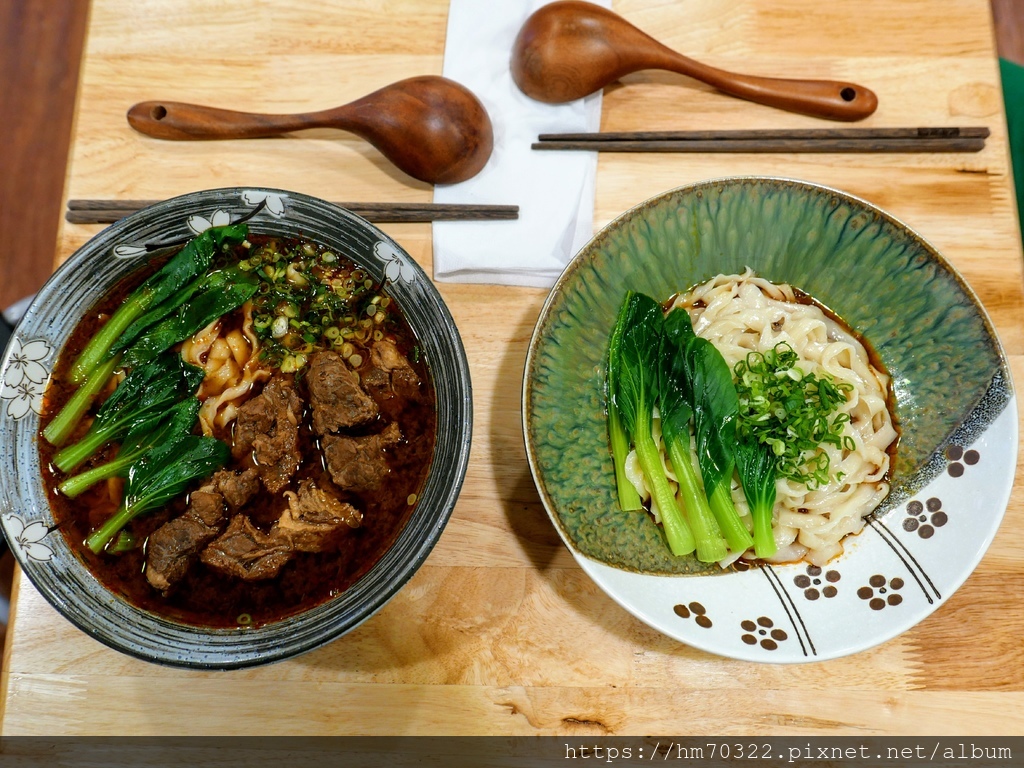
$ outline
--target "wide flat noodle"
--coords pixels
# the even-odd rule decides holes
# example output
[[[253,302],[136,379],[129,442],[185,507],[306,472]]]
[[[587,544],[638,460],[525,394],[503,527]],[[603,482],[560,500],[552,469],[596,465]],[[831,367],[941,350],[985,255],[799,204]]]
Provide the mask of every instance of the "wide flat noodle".
[[[241,327],[226,331],[223,319],[216,320],[182,344],[181,353],[184,360],[205,370],[205,377],[196,395],[201,403],[199,418],[204,434],[213,435],[226,429],[236,418],[239,406],[247,399],[255,384],[269,378],[271,371],[260,363],[259,356],[260,344],[253,327],[252,308],[250,301],[243,305]]]

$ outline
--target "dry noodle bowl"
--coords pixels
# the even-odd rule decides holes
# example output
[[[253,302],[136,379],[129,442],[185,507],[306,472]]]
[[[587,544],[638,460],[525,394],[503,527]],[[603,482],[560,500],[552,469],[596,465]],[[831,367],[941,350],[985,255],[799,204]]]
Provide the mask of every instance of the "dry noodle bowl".
[[[829,452],[830,482],[813,489],[787,478],[778,477],[774,529],[779,552],[770,560],[780,562],[803,559],[821,566],[842,552],[842,539],[863,529],[865,517],[888,495],[889,450],[898,435],[888,408],[889,377],[871,363],[867,349],[852,333],[813,304],[800,302],[791,286],[774,284],[747,271],[740,275],[721,275],[676,298],[670,308],[689,311],[696,333],[712,342],[732,368],[752,351],[766,353],[785,341],[800,357],[796,367],[804,372],[830,376],[837,383],[846,382],[853,388],[839,410],[850,415],[843,434],[851,436],[856,447],[851,451],[825,444],[817,450]],[[751,528],[748,506],[738,485],[734,480],[733,497],[740,513]]]

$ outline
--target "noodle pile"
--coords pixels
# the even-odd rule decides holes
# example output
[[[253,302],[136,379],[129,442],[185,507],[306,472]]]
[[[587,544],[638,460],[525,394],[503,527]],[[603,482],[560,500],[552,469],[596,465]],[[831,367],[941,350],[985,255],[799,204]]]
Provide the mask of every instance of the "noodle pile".
[[[256,383],[268,379],[271,371],[262,365],[259,359],[260,343],[253,328],[252,307],[249,301],[242,308],[242,326],[225,331],[225,318],[217,319],[182,344],[181,354],[184,361],[205,369],[205,376],[197,394],[201,405],[199,418],[204,434],[212,435],[227,428],[237,416],[238,408],[247,398]]]
[[[803,559],[815,565],[823,565],[842,552],[842,539],[863,529],[864,519],[888,494],[889,448],[898,436],[887,406],[888,376],[870,364],[868,352],[856,337],[813,304],[798,303],[792,287],[758,278],[749,270],[740,275],[720,275],[674,300],[671,311],[689,311],[695,332],[713,343],[732,369],[751,352],[766,353],[784,341],[799,355],[798,369],[849,384],[852,389],[839,411],[850,415],[843,434],[852,437],[855,447],[853,451],[825,444],[816,450],[829,452],[830,482],[812,489],[799,482],[778,476],[773,528],[778,551],[771,561],[785,562]],[[733,499],[749,530],[753,528],[748,506],[737,481],[733,483]],[[649,496],[634,456],[626,462],[630,479],[645,498]]]

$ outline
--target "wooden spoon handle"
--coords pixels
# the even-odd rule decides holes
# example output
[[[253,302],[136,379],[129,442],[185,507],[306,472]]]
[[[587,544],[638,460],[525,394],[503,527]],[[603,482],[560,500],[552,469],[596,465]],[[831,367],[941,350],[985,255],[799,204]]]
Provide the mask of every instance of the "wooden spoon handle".
[[[129,109],[127,115],[128,122],[136,130],[151,137],[169,140],[195,140],[260,138],[278,135],[282,133],[328,125],[325,113],[284,114],[280,115],[242,112],[177,102],[159,101],[147,101],[136,104]],[[329,124],[337,126],[337,120]]]
[[[734,73],[709,66],[666,48],[662,47],[659,67],[703,81],[723,92],[758,103],[808,115],[842,121],[857,121],[870,115],[878,108],[877,94],[862,86],[848,82],[828,80],[807,80],[764,77]]]

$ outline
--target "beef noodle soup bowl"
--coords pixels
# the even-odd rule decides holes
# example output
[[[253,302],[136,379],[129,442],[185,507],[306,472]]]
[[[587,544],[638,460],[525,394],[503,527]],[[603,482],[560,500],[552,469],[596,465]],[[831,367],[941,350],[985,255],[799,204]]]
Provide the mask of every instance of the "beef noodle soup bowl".
[[[422,565],[451,514],[465,473],[471,436],[471,394],[466,356],[452,318],[426,274],[393,240],[358,216],[305,195],[263,188],[205,191],[160,203],[107,228],[67,261],[37,295],[7,353],[0,429],[18,461],[2,468],[3,531],[26,574],[45,597],[74,624],[113,648],[155,662],[197,668],[233,668],[280,660],[317,647],[358,626],[383,606]]]

